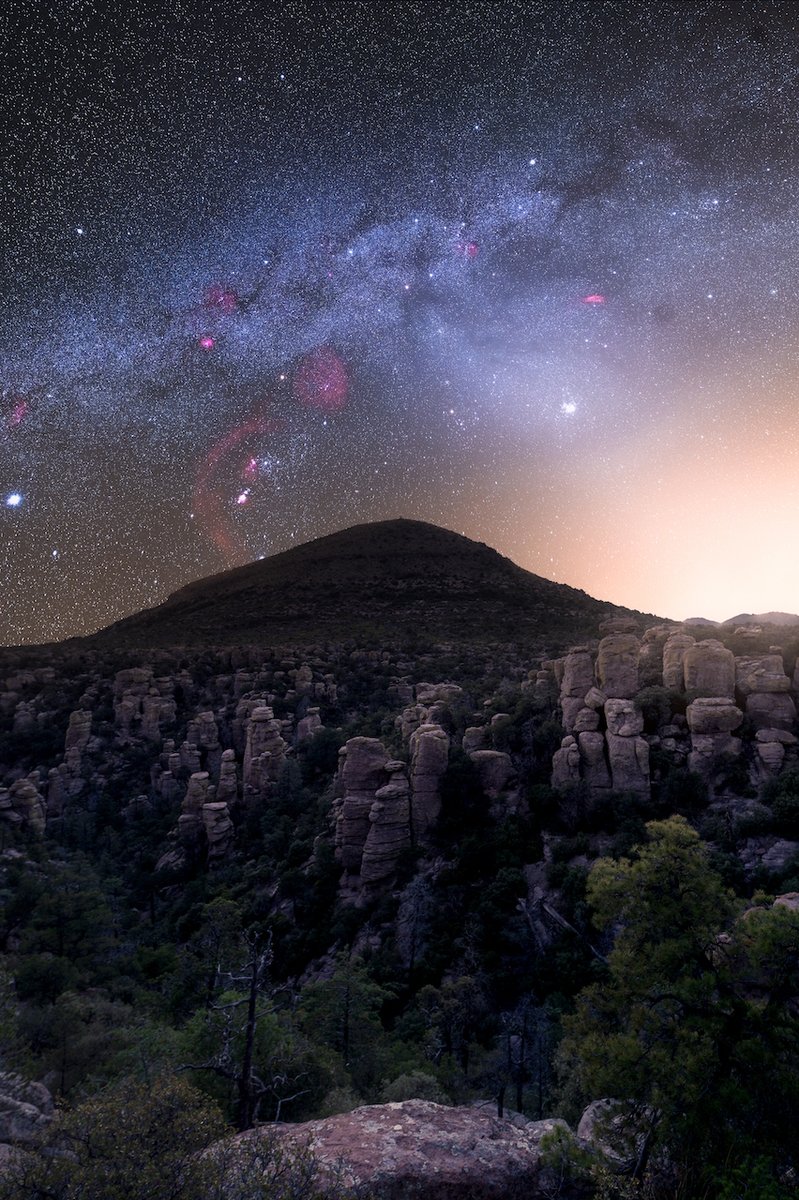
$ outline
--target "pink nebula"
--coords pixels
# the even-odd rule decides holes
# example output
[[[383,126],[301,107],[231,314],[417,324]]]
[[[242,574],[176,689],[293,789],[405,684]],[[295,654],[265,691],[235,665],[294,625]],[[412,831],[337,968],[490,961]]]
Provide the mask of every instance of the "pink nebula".
[[[17,394],[9,397],[5,408],[5,419],[6,427],[10,430],[19,426],[27,415],[30,409],[30,404],[26,398]]]
[[[467,241],[457,243],[457,252],[463,257],[469,260],[475,259],[478,255],[480,251],[479,245],[473,241]]]
[[[205,351],[209,351],[215,348],[216,340],[212,335],[204,335],[199,338],[198,343],[199,347]]]
[[[345,407],[348,398],[349,380],[346,366],[335,350],[328,346],[322,346],[313,350],[302,359],[294,375],[293,384],[294,395],[299,404],[328,413],[338,412]]]
[[[225,285],[215,284],[210,286],[204,291],[203,304],[206,309],[227,315],[231,315],[239,309],[239,297],[235,290]]]
[[[588,305],[600,305],[605,304],[606,298],[604,294],[594,293],[582,297],[582,303]]]

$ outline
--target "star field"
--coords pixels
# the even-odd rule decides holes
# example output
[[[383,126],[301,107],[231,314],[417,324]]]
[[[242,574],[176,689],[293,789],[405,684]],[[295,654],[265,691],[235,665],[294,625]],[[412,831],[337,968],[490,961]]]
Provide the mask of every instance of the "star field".
[[[46,7],[22,0],[0,16],[0,124],[5,154],[0,207],[0,643],[43,642],[87,632],[164,598],[182,584],[357,522],[405,516],[436,522],[491,544],[525,567],[608,600],[674,617],[799,608],[799,568],[793,548],[799,485],[799,116],[797,19],[789,3],[507,3],[208,3],[101,3],[61,0]]]

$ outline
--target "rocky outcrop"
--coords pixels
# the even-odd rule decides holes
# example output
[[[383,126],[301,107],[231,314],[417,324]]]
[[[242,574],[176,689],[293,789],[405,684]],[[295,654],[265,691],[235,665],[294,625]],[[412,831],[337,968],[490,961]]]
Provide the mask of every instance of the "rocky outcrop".
[[[746,714],[757,730],[768,728],[776,728],[788,731],[792,730],[796,722],[796,707],[791,696],[783,692],[756,692],[746,696]]]
[[[785,673],[781,654],[774,653],[755,657],[740,656],[735,658],[736,676],[736,691],[743,699],[753,693],[787,693],[791,687],[791,681]]]
[[[586,647],[576,647],[564,659],[559,661],[561,679],[560,688],[560,702],[563,728],[568,733],[573,732],[578,714],[585,706],[585,696],[594,686],[594,665],[592,656]]]
[[[319,1188],[321,1196],[336,1194],[336,1188],[375,1189],[384,1200],[489,1200],[505,1200],[512,1196],[524,1196],[526,1200],[552,1195],[557,1184],[542,1160],[541,1140],[559,1129],[569,1130],[560,1119],[529,1121],[525,1118],[500,1119],[490,1110],[472,1107],[449,1107],[418,1099],[408,1101],[371,1106],[321,1120],[252,1131],[235,1139],[243,1156],[262,1139],[275,1138],[284,1148],[306,1147],[320,1168]]]
[[[0,786],[0,819],[10,825],[30,832],[39,837],[45,833],[47,814],[47,806],[44,798],[39,790],[39,771],[15,781],[8,790]]]
[[[720,697],[702,697],[695,700],[687,706],[686,715],[689,728],[692,734],[713,736],[728,735],[739,727],[743,719],[744,713],[732,703]]]
[[[639,689],[639,664],[640,642],[633,633],[619,633],[603,638],[599,645],[596,666],[596,679],[598,687],[610,698],[632,698]]]
[[[41,1084],[29,1081],[14,1073],[2,1071],[0,1075],[0,1145],[27,1146],[35,1142],[52,1120],[54,1109],[53,1099],[48,1089]]]
[[[91,711],[78,710],[71,713],[65,739],[65,750],[75,749],[81,752],[86,748],[90,738],[92,717]]]
[[[611,778],[608,762],[605,751],[605,736],[599,732],[586,731],[578,734],[578,741],[580,764],[580,772],[593,798],[611,790]]]
[[[234,805],[238,797],[238,785],[235,753],[234,749],[226,749],[221,755],[218,783],[216,789],[216,800],[227,805]]]
[[[696,644],[693,636],[683,633],[676,632],[669,636],[663,646],[663,665],[662,682],[664,687],[680,691],[685,690],[685,674],[684,661],[686,653]]]
[[[406,772],[406,764],[394,760],[385,762],[384,769],[389,781],[376,791],[369,813],[369,827],[363,851],[360,874],[364,888],[382,887],[393,880],[400,855],[411,844],[410,813],[410,787]]]
[[[245,797],[265,796],[269,783],[277,779],[286,756],[288,746],[282,736],[280,723],[275,719],[273,710],[270,706],[259,705],[252,710],[247,726],[243,766],[243,782]]]
[[[496,799],[508,786],[514,775],[513,762],[508,754],[494,750],[484,749],[474,751],[468,756],[477,770],[482,790],[491,799]]]
[[[650,793],[649,745],[642,736],[631,736],[608,733],[606,738],[612,785],[615,791],[632,793],[645,796]]]
[[[208,848],[208,862],[212,865],[222,862],[226,860],[232,847],[234,836],[234,826],[226,803],[216,800],[202,804],[201,817]]]
[[[642,733],[644,725],[642,713],[630,699],[608,699],[604,708],[608,733],[623,737],[633,737]]]
[[[300,719],[297,726],[297,741],[298,743],[306,740],[323,728],[319,707],[311,707],[307,711],[305,716]]]
[[[348,740],[339,753],[339,787],[343,794],[338,804],[335,836],[337,853],[346,873],[352,875],[360,874],[364,850],[370,830],[370,815],[378,793],[386,782],[386,767],[389,760],[388,753],[379,738],[357,737]]]
[[[552,787],[556,789],[568,788],[580,782],[580,749],[574,736],[569,734],[562,739],[560,749],[554,753],[551,779]]]
[[[660,685],[663,681],[664,649],[666,643],[674,633],[674,626],[653,626],[643,633],[639,656],[639,682],[641,687]]]
[[[449,738],[445,731],[438,724],[423,724],[412,733],[410,740],[411,765],[410,772],[411,794],[411,819],[414,838],[418,841],[424,841],[437,820],[441,810],[440,783],[448,764]]]
[[[705,639],[686,649],[683,659],[685,690],[694,692],[703,697],[721,697],[733,700],[735,693],[736,668],[734,655],[717,639]]]

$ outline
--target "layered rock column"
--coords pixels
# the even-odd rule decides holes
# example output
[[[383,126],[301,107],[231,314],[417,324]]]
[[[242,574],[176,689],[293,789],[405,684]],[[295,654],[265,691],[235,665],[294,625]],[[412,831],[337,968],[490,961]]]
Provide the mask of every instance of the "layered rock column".
[[[276,780],[285,759],[288,746],[282,736],[280,723],[275,719],[272,707],[260,706],[253,709],[248,723],[243,765],[243,781],[245,796],[265,796],[269,783]]]
[[[410,787],[406,772],[406,764],[393,760],[385,763],[384,769],[389,781],[376,791],[369,813],[369,826],[361,864],[361,880],[364,888],[376,888],[390,883],[394,876],[399,856],[410,844]]]
[[[347,874],[359,876],[365,847],[370,830],[370,815],[379,790],[386,784],[386,767],[389,760],[388,752],[378,738],[357,737],[348,740],[339,752],[339,784],[343,794],[338,805],[335,840],[338,855]]]
[[[410,771],[411,795],[411,820],[414,839],[423,842],[439,818],[441,807],[440,784],[448,763],[449,737],[441,726],[434,724],[425,724],[418,727],[410,737],[411,766]]]
[[[612,786],[615,791],[632,793],[647,796],[650,790],[649,745],[641,735],[643,730],[643,716],[631,699],[607,699],[605,706],[607,725],[606,737]]]

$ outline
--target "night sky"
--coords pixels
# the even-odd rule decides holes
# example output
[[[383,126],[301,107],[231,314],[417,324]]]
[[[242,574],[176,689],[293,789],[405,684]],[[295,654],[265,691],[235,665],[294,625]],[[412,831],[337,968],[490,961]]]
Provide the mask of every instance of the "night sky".
[[[524,567],[607,600],[677,618],[799,607],[799,22],[792,3],[352,3],[7,1],[0,21],[2,166],[0,233],[0,643],[49,641],[92,630],[162,599],[184,583],[358,522],[404,516],[432,521],[491,544]]]

